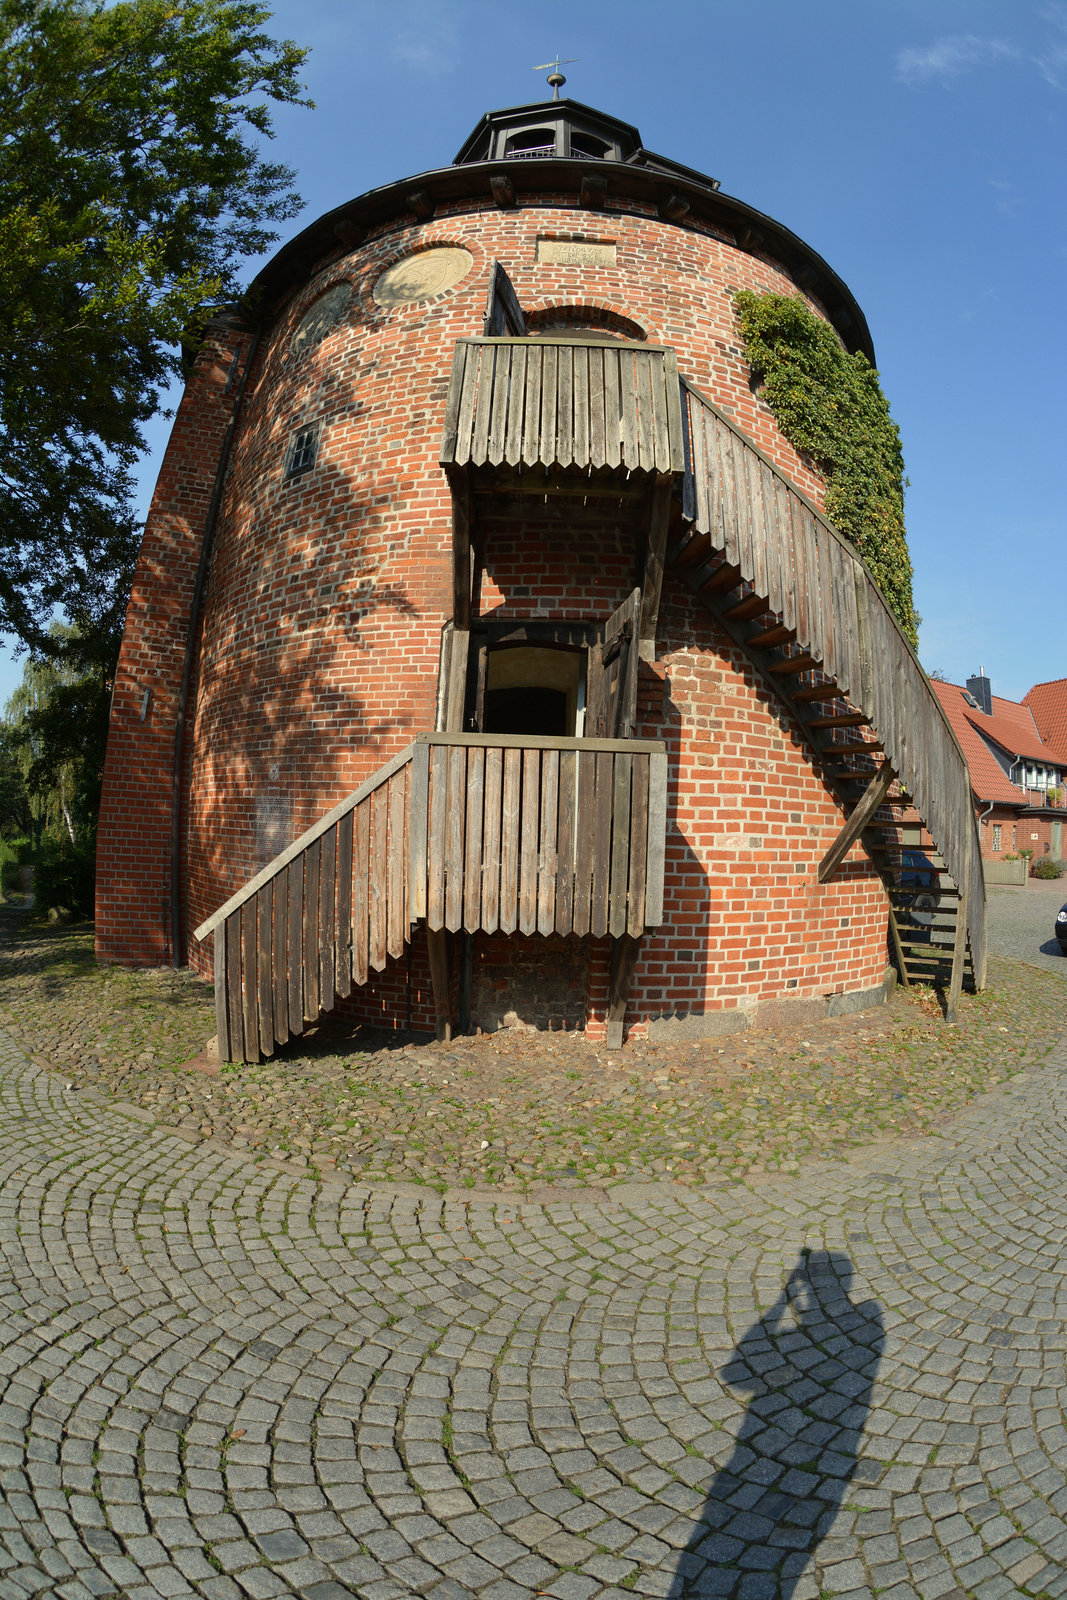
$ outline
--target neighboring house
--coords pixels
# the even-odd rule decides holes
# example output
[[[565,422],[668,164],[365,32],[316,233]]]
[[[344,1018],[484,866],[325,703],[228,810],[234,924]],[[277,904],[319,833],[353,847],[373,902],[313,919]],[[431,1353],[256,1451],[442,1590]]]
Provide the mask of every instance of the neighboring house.
[[[1023,704],[1029,708],[1044,743],[1060,751],[1067,751],[1067,677],[1036,684],[1023,698]]]
[[[1043,737],[1029,699],[1037,692],[1031,690],[1026,702],[1018,703],[992,694],[990,680],[983,674],[968,679],[965,687],[935,680],[933,686],[962,745],[969,767],[984,859],[996,859],[1025,851],[1062,860],[1067,812],[1067,739],[1057,745]]]
[[[792,233],[692,170],[643,149],[637,129],[567,99],[487,115],[451,164],[355,198],[314,222],[264,266],[244,306],[218,315],[190,369],[147,523],[116,677],[99,832],[96,944],[103,960],[214,966],[220,1048],[230,1058],[267,1056],[341,1002],[348,1016],[400,1028],[578,1027],[618,1045],[624,1027],[689,1036],[876,1005],[884,995],[891,908],[905,902],[898,825],[902,789],[915,804],[949,880],[936,942],[926,924],[915,971],[951,962],[950,1011],[968,960],[979,986],[984,972],[984,890],[966,766],[914,654],[855,550],[822,515],[824,484],[779,431],[739,351],[733,297],[738,287],[804,297],[852,349],[874,356],[862,311],[831,267]]]

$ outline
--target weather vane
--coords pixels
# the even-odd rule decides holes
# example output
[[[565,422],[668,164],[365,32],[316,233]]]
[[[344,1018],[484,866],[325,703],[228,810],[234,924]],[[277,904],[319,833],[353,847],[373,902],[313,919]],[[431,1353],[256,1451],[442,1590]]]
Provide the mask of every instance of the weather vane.
[[[557,56],[554,61],[535,66],[532,70],[539,71],[549,71],[548,83],[553,89],[553,100],[559,100],[559,89],[566,83],[566,78],[559,70],[561,65],[572,64],[581,58],[565,58],[562,62],[557,51]]]

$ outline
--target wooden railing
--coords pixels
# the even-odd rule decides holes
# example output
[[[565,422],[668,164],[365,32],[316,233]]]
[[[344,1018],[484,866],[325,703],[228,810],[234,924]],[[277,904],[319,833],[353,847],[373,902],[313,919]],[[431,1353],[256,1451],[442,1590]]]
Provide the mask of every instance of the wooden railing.
[[[640,345],[530,338],[464,339],[456,343],[440,457],[446,467],[576,468],[584,471],[623,470],[669,476],[683,471],[684,447],[676,354],[671,348]]]
[[[980,846],[966,758],[921,665],[858,553],[832,525],[714,405],[686,383],[691,444],[692,524],[782,620],[782,625],[837,683],[846,699],[866,716],[891,766],[914,803],[957,886],[978,984],[985,982],[985,899]]]
[[[666,754],[662,743],[448,734],[422,735],[306,832],[195,930],[198,941],[214,935],[216,1017],[220,1055],[226,1060],[255,1060],[274,1052],[399,954],[419,920],[430,930],[612,935],[636,937],[662,920],[666,800]]]

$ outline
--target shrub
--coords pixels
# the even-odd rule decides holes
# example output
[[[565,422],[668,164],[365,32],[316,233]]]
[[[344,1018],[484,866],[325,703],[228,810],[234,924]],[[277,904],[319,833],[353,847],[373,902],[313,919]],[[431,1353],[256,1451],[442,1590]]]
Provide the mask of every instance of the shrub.
[[[81,841],[75,843],[65,840],[45,840],[35,866],[34,881],[35,905],[38,912],[90,916],[93,910],[95,883],[95,847],[91,842]]]
[[[1031,874],[1034,878],[1046,880],[1058,879],[1062,875],[1063,867],[1063,862],[1049,857],[1038,861],[1031,867]]]

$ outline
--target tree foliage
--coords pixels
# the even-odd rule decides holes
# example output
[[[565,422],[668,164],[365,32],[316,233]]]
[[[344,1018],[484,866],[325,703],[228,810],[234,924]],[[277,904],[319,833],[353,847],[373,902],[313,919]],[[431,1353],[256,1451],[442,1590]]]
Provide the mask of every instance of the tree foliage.
[[[46,622],[59,602],[85,641],[94,629],[110,637],[137,546],[128,475],[162,387],[179,367],[179,341],[205,306],[236,295],[239,264],[276,238],[271,226],[299,209],[289,169],[263,160],[260,140],[271,131],[269,102],[300,102],[302,49],[262,32],[268,9],[239,0],[0,0],[0,626],[44,654],[61,647]]]
[[[826,480],[825,514],[861,553],[911,644],[917,646],[918,617],[912,600],[912,566],[907,546],[903,512],[904,468],[899,431],[892,419],[875,370],[862,352],[847,353],[832,326],[812,312],[801,298],[741,291],[735,297],[745,353],[764,399],[784,435]]]

